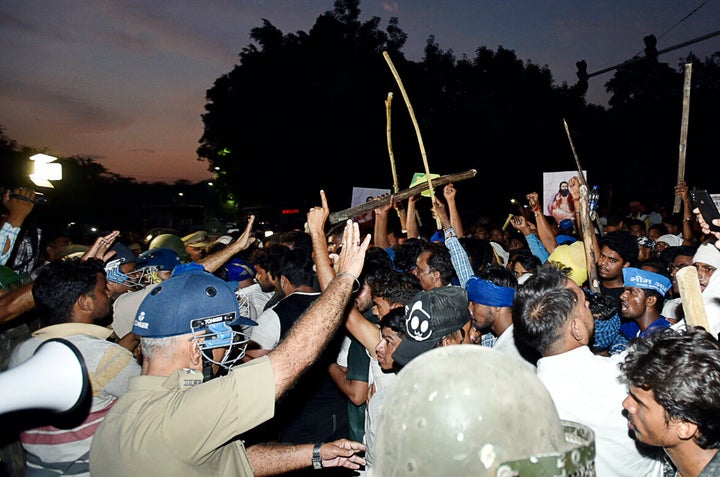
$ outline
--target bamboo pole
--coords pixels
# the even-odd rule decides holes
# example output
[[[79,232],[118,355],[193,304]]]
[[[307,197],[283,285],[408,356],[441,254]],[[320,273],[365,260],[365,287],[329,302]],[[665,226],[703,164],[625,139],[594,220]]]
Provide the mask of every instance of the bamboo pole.
[[[399,185],[396,168],[396,164],[392,145],[391,122],[391,108],[393,96],[393,92],[389,92],[385,101],[386,111],[386,136],[389,156],[393,180],[393,194],[397,194],[399,191]],[[403,208],[398,206],[395,209],[399,219],[403,231],[406,230],[406,211],[401,209]]]
[[[412,106],[410,100],[404,87],[401,79],[387,51],[383,51],[383,56],[387,63],[397,83],[405,102],[415,129],[416,135],[420,149],[430,193],[430,197],[433,205],[433,209],[435,209],[434,191],[432,187],[432,181],[426,153],[419,126]],[[438,229],[443,228],[438,215],[436,212],[436,223]]]
[[[681,126],[679,150],[678,173],[678,183],[684,179],[687,143],[687,138],[689,118],[689,113],[691,85],[692,63],[685,63],[684,77],[683,100]],[[674,200],[673,213],[679,213],[681,208],[681,195],[675,195]]]

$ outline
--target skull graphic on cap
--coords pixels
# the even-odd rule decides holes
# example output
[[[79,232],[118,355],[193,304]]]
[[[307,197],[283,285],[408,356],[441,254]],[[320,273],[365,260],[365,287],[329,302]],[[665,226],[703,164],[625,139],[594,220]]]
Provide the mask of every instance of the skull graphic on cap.
[[[406,321],[407,334],[412,337],[416,341],[426,341],[432,334],[432,330],[430,327],[430,317],[427,311],[423,309],[423,300],[418,300],[413,305],[409,312]]]

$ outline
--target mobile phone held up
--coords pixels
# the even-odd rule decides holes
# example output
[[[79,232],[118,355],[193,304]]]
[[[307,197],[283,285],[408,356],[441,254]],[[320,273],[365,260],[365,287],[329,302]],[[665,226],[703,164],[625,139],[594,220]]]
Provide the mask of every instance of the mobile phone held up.
[[[710,230],[716,232],[720,232],[720,226],[712,224],[713,219],[720,219],[720,214],[712,198],[706,190],[695,189],[690,191],[690,195],[694,208],[698,208],[703,218],[709,226]]]

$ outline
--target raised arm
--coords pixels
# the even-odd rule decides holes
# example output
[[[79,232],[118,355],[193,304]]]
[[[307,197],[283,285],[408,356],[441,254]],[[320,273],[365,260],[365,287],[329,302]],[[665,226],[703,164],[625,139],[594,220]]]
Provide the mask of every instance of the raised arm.
[[[316,206],[310,209],[307,215],[307,226],[308,232],[311,238],[313,249],[313,259],[315,263],[316,273],[321,290],[325,290],[331,281],[335,276],[335,272],[329,255],[327,243],[327,238],[324,231],[326,222],[329,215],[329,208],[325,192],[320,190],[321,206]]]
[[[26,218],[32,211],[34,206],[35,194],[33,190],[20,187],[11,191],[7,189],[2,198],[3,204],[8,211],[8,215],[5,221],[2,225],[2,230],[0,233],[0,265],[4,265],[10,256],[20,230]]]
[[[363,267],[365,254],[372,238],[369,233],[361,242],[358,224],[348,220],[343,235],[343,246],[337,262],[337,273],[320,296],[302,316],[276,348],[268,354],[273,367],[276,385],[276,399],[282,396],[296,381],[301,374],[313,364],[341,323]]]
[[[444,187],[443,192],[445,199],[446,199],[450,222],[458,237],[465,237],[463,227],[456,203],[456,195],[457,191],[451,182]]]
[[[408,198],[407,207],[406,225],[407,231],[407,238],[419,238],[419,229],[417,221],[416,210],[416,203],[420,196],[416,195]]]
[[[256,240],[252,235],[252,228],[255,219],[255,215],[250,215],[244,231],[238,239],[231,243],[226,247],[211,254],[197,261],[197,263],[201,264],[205,270],[212,273],[216,271],[236,254],[250,247]]]
[[[393,209],[394,203],[393,197],[391,196],[390,201],[374,210],[375,217],[374,228],[374,246],[386,249],[391,246],[387,237],[388,233],[388,212]]]
[[[683,206],[683,220],[682,225],[683,233],[683,245],[692,245],[694,242],[693,219],[694,219],[691,200],[688,187],[685,180],[680,180],[675,188],[675,195],[680,195]]]
[[[576,217],[575,221],[577,228],[580,232],[580,236],[584,238],[582,233],[580,197],[580,186],[583,182],[579,176],[573,176],[568,182],[568,187],[573,198]],[[592,244],[593,253],[596,261],[600,254],[600,248],[595,231],[594,225],[589,218],[590,214],[590,210],[587,210],[589,233]],[[586,203],[584,207],[588,207]]]
[[[537,234],[549,255],[557,246],[557,242],[556,237],[551,228],[546,217],[542,212],[542,208],[539,202],[539,197],[537,192],[531,192],[526,196],[530,208],[535,218],[537,230]]]

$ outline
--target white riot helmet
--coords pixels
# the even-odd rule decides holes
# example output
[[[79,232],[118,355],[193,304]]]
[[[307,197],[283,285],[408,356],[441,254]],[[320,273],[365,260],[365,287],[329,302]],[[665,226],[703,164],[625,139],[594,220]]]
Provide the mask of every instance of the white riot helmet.
[[[579,424],[560,420],[551,397],[539,378],[516,358],[495,350],[474,345],[457,345],[434,349],[422,354],[407,365],[384,397],[376,440],[375,462],[368,472],[368,477],[399,477],[474,476],[517,477],[594,476],[594,435],[592,429]]]

